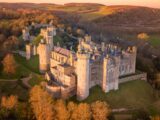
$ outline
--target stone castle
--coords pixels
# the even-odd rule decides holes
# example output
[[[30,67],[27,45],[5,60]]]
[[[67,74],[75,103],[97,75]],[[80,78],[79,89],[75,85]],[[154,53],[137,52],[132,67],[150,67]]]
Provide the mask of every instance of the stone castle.
[[[76,95],[78,100],[82,100],[86,99],[89,95],[89,89],[94,86],[99,85],[102,89],[106,93],[112,90],[117,90],[119,86],[119,82],[121,76],[124,76],[135,73],[136,60],[137,48],[134,46],[126,48],[128,49],[123,49],[117,45],[101,43],[102,44],[97,44],[93,42],[91,36],[87,35],[83,38],[78,39],[79,43],[77,52],[53,45],[53,38],[56,34],[56,28],[51,26],[44,29],[42,29],[40,34],[45,38],[40,42],[37,48],[30,45],[26,45],[26,59],[30,59],[31,54],[39,54],[39,68],[41,73],[45,73],[45,76],[49,83],[46,85],[46,89],[52,94],[56,97],[60,97],[65,99],[74,95]]]

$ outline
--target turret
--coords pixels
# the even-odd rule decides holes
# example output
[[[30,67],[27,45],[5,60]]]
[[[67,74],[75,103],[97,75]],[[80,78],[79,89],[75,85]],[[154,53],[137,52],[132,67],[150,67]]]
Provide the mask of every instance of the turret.
[[[32,45],[31,44],[27,44],[26,47],[26,58],[28,61],[31,57],[32,53]]]
[[[137,48],[138,47],[134,46],[132,48],[132,55],[133,53],[132,58],[133,56],[132,61],[132,67],[133,65],[132,69],[133,67],[132,72],[133,73],[137,72],[136,71],[136,62],[137,52]]]
[[[85,37],[85,41],[88,43],[92,42],[91,41],[91,36],[87,35]]]
[[[37,46],[35,44],[33,47],[33,55],[37,55]]]
[[[77,61],[77,67],[76,65],[77,69],[76,67],[77,75],[77,98],[78,100],[82,100],[86,99],[89,95],[89,74],[90,68],[89,61],[90,55],[86,53],[79,53],[78,51],[77,56],[78,60]]]
[[[105,43],[103,41],[101,44],[101,49],[104,53],[105,49]]]
[[[39,68],[41,73],[45,73],[48,69],[49,71],[50,57],[50,48],[48,44],[45,44],[42,40],[41,43],[40,43],[38,48],[39,50]]]
[[[108,56],[110,55],[108,55],[104,58],[103,63],[103,75],[102,88],[104,92],[109,92],[111,90],[116,90],[118,89],[119,77],[119,69],[120,61],[120,57],[114,57],[112,58]]]
[[[26,26],[26,28],[22,30],[22,36],[24,41],[30,40],[30,35],[29,30]]]

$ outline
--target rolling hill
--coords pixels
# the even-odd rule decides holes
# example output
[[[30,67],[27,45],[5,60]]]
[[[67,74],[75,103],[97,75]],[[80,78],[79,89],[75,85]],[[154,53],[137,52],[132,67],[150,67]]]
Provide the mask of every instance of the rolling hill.
[[[52,4],[45,4],[21,3],[0,3],[0,8],[7,8],[16,9],[27,8],[36,10],[40,9],[41,10],[48,10],[52,12],[57,12],[58,16],[60,11],[64,13],[61,17],[65,19],[68,17],[68,20],[74,19],[73,16],[78,16],[79,22],[87,22],[95,24],[100,27],[107,28],[114,32],[115,31],[125,31],[123,32],[129,31],[138,33],[139,32],[159,33],[160,31],[160,9],[136,6],[125,6],[121,5],[113,6],[106,6],[101,4],[91,3],[70,3],[62,5]],[[78,25],[77,21],[76,22]]]

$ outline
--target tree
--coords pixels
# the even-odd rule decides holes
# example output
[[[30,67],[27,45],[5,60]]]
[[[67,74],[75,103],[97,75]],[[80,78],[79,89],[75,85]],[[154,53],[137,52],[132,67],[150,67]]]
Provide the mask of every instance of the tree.
[[[7,109],[10,110],[16,108],[18,101],[18,100],[17,96],[15,96],[11,95],[11,96],[7,98],[6,96],[3,96],[1,101],[1,105],[2,107]]]
[[[160,120],[160,116],[154,116],[150,118],[152,119],[150,120]]]
[[[44,38],[40,35],[39,35],[33,39],[32,44],[38,46],[38,44],[42,41],[40,40]]]
[[[78,105],[73,102],[69,102],[67,106],[68,112],[69,110],[70,118],[71,119],[73,119],[73,114],[76,109],[77,109]]]
[[[93,103],[92,102],[91,107],[92,115],[94,120],[106,120],[110,113],[110,111],[109,107],[106,102],[97,101]]]
[[[137,35],[137,38],[143,40],[148,40],[149,39],[149,35],[146,33],[141,33]]]
[[[37,120],[50,120],[54,119],[53,101],[53,98],[45,91],[39,86],[35,86],[31,89],[30,94],[30,98],[31,108],[32,108],[34,113]]]
[[[69,118],[69,112],[67,110],[66,105],[64,101],[60,99],[61,100],[57,100],[55,106],[56,114],[56,118],[59,120],[68,120]]]
[[[6,50],[14,50],[18,48],[19,42],[17,37],[15,36],[12,36],[8,37],[8,38],[3,44],[3,48]]]
[[[91,118],[91,111],[90,106],[86,103],[80,103],[77,108],[73,113],[72,118],[74,120],[90,120]]]
[[[16,116],[15,113],[18,103],[18,99],[17,96],[10,95],[12,96],[9,97],[3,96],[1,100],[1,104],[0,108],[1,106],[0,113],[0,119],[8,119],[10,116],[12,118]]]
[[[16,63],[13,55],[11,54],[7,54],[3,60],[2,62],[3,66],[3,69],[4,73],[9,74],[15,74],[16,70]]]

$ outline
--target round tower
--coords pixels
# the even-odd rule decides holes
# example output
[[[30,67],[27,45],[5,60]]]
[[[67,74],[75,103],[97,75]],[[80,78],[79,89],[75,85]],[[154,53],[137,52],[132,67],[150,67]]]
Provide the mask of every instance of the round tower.
[[[76,69],[77,71],[77,98],[78,100],[82,100],[86,99],[89,95],[89,78],[90,68],[88,67],[90,67],[89,63],[90,65],[89,61],[90,55],[86,53],[87,54],[81,53],[77,53],[77,59],[78,57]]]
[[[40,43],[39,46],[38,50],[39,48],[39,69],[41,73],[45,73],[49,68],[50,60],[50,49],[49,45],[44,43]]]
[[[31,44],[27,44],[26,47],[26,58],[28,61],[31,57],[32,53],[32,45]]]

